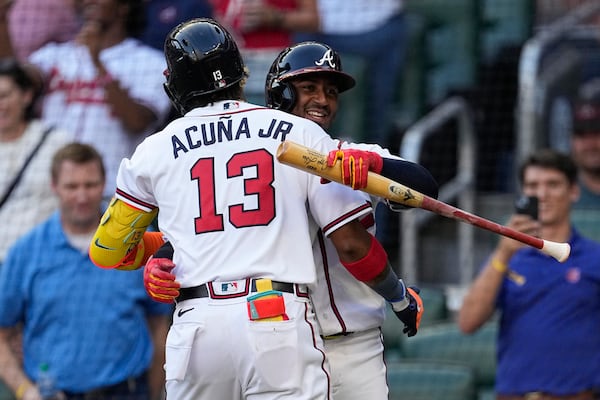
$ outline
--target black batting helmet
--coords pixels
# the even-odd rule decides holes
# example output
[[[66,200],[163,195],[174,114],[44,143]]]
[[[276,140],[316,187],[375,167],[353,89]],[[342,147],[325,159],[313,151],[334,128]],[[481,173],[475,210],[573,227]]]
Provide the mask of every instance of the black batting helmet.
[[[199,18],[181,23],[170,32],[165,41],[164,50],[167,66],[165,73],[167,81],[164,85],[165,90],[171,100],[182,114],[190,110],[194,99],[229,87],[239,82],[246,76],[243,60],[232,36],[225,28],[211,18]]]
[[[281,52],[272,65],[267,76],[265,88],[266,102],[268,107],[285,111],[290,111],[294,106],[296,99],[296,93],[294,87],[288,81],[301,75],[319,73],[325,74],[332,79],[340,93],[355,86],[355,80],[350,75],[343,72],[341,59],[337,52],[326,44],[312,41],[298,43]]]

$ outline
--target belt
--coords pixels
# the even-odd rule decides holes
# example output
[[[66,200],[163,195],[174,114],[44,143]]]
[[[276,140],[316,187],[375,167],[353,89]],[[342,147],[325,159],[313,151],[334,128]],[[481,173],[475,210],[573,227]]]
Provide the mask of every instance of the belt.
[[[204,298],[209,297],[215,299],[227,299],[247,296],[250,293],[257,292],[255,279],[251,279],[249,285],[250,291],[246,290],[242,292],[229,294],[215,294],[210,285],[204,284],[197,286],[179,289],[179,295],[176,299],[177,302],[197,298]],[[295,293],[294,284],[275,281],[272,281],[272,289],[278,291],[290,293]]]
[[[532,392],[526,393],[522,395],[506,395],[498,394],[495,400],[592,400],[597,399],[594,394],[594,390],[586,390],[575,394],[563,395],[556,395],[543,392]]]

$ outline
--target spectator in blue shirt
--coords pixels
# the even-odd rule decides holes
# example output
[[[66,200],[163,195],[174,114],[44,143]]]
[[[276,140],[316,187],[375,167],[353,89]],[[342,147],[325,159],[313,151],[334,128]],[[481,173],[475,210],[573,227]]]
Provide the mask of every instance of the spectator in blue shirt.
[[[17,399],[32,400],[42,399],[36,385],[41,365],[47,365],[57,387],[67,399],[113,399],[132,400],[161,398],[164,381],[164,345],[170,321],[171,307],[152,301],[146,294],[143,284],[142,270],[126,273],[118,270],[104,271],[94,266],[88,256],[88,246],[102,215],[102,196],[105,179],[104,168],[100,154],[90,145],[72,143],[58,150],[54,155],[51,166],[51,184],[59,202],[59,210],[16,242],[9,252],[0,272],[0,377],[15,394]],[[23,366],[11,351],[9,344],[11,331],[20,324],[23,331]]]
[[[537,220],[523,214],[514,214],[507,224],[511,228],[552,241],[569,243],[571,247],[570,258],[561,263],[535,249],[509,238],[502,237],[467,293],[459,313],[458,323],[462,331],[471,334],[492,317],[497,308],[500,312],[496,380],[497,400],[542,399],[564,399],[593,400],[595,391],[600,387],[600,285],[600,244],[582,236],[573,228],[570,217],[572,206],[578,199],[577,169],[574,162],[568,155],[545,148],[525,159],[519,173],[523,194],[538,197],[539,211]]]

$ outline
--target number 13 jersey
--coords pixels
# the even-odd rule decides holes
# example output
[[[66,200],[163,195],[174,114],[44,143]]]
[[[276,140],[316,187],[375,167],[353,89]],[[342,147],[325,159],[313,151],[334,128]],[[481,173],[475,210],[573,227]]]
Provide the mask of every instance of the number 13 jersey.
[[[239,101],[221,101],[192,111],[170,123],[165,129],[145,139],[130,158],[122,161],[118,172],[116,197],[134,207],[147,211],[159,207],[158,226],[174,247],[175,274],[182,287],[196,286],[209,281],[224,281],[253,277],[264,277],[292,283],[313,283],[316,279],[308,217],[309,212],[326,235],[353,219],[373,211],[367,195],[336,183],[321,184],[319,177],[279,163],[276,158],[277,148],[282,141],[289,140],[326,154],[338,144],[314,122],[283,112]]]

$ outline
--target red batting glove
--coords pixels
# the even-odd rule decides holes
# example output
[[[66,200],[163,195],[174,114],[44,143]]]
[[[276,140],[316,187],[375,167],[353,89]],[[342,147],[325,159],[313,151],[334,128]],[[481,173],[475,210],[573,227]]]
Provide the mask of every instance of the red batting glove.
[[[176,266],[171,260],[164,258],[150,258],[145,267],[144,272],[144,286],[149,296],[157,302],[172,304],[179,295],[180,284],[176,280],[176,276],[170,272]]]
[[[332,168],[338,159],[342,161],[342,179],[344,184],[350,186],[354,189],[362,189],[367,186],[368,176],[368,172],[372,171],[376,173],[380,173],[383,167],[383,159],[379,154],[372,152],[354,149],[340,149],[331,151],[328,155],[327,165]]]

